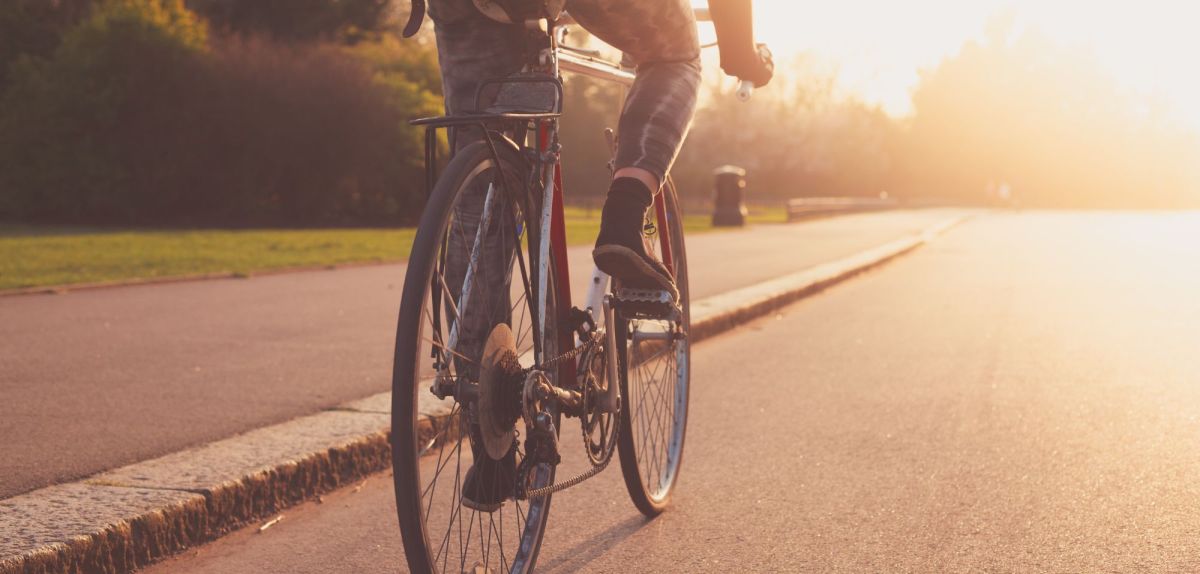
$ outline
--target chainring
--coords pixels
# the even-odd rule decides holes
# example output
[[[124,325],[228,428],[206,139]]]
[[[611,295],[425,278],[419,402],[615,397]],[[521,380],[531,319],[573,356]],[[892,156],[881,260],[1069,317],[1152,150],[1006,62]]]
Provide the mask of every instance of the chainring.
[[[583,412],[580,419],[586,455],[594,466],[604,465],[611,458],[616,446],[617,420],[614,413],[599,412],[596,407],[597,399],[606,392],[608,387],[606,363],[606,355],[602,346],[595,345],[581,357],[579,378],[581,391],[583,395]]]

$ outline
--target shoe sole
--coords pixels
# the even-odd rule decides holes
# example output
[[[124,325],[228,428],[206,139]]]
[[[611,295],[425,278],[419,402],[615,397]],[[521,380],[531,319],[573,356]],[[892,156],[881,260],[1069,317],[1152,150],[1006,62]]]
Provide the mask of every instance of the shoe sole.
[[[462,497],[460,500],[462,506],[479,512],[490,513],[494,512],[502,507],[504,503],[503,502],[491,504],[478,503],[469,499]]]
[[[600,270],[622,282],[624,287],[659,289],[670,293],[673,300],[677,301],[679,297],[678,291],[671,279],[663,275],[632,249],[618,245],[606,245],[594,248],[593,255],[594,262]]]

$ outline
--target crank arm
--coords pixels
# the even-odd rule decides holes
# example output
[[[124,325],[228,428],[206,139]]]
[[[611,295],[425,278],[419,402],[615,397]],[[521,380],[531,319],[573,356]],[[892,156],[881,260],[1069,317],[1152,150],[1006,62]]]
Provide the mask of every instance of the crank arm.
[[[605,347],[608,382],[606,392],[598,398],[596,406],[599,411],[606,413],[615,413],[619,411],[620,404],[617,345],[615,323],[615,312],[611,295],[606,295],[603,301],[603,310],[605,318],[604,326],[605,332]]]

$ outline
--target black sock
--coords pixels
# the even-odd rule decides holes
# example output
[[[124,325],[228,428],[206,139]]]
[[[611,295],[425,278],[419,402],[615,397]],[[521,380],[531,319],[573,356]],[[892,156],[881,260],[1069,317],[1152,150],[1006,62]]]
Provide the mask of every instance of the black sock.
[[[613,203],[623,206],[629,206],[630,211],[636,206],[643,212],[653,204],[653,192],[640,180],[630,177],[621,177],[613,180],[608,193],[607,202]]]
[[[653,196],[648,188],[640,181],[634,178],[622,177],[613,181],[603,207],[600,232],[597,241],[597,245],[614,244],[622,245],[641,252],[641,236],[644,217],[653,201]]]

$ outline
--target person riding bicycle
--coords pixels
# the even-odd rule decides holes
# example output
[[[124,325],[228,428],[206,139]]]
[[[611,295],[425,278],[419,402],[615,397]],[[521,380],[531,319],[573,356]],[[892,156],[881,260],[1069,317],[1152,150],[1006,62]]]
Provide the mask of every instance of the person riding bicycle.
[[[668,291],[677,301],[679,294],[669,271],[644,248],[643,236],[644,219],[674,162],[693,119],[701,80],[700,49],[694,11],[689,0],[430,0],[430,14],[434,22],[447,114],[452,115],[472,112],[480,83],[522,72],[526,37],[522,20],[528,15],[563,8],[587,31],[621,51],[636,64],[636,76],[619,118],[615,170],[602,212],[601,228],[593,253],[596,266],[625,287]],[[717,32],[722,69],[728,74],[762,87],[771,80],[774,68],[768,51],[758,49],[753,39],[751,0],[709,0],[709,10]],[[462,485],[463,505],[482,511],[495,511],[512,491],[516,473],[514,452],[499,461],[477,456]],[[454,150],[462,149],[482,137],[463,130],[454,135]]]

